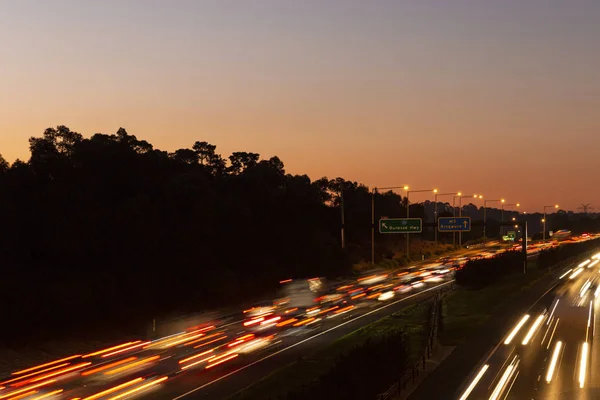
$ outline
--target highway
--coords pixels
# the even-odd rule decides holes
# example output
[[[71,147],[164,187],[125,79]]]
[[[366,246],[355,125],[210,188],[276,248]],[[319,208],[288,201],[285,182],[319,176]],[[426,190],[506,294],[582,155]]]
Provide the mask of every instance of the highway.
[[[484,399],[600,399],[600,336],[598,313],[600,303],[600,253],[592,258],[584,259],[574,268],[565,270],[554,287],[549,291],[523,315],[515,315],[514,323],[491,353],[470,375],[463,383],[456,397],[461,400]]]
[[[51,362],[14,372],[0,381],[0,400],[35,399],[117,399],[141,396],[151,399],[209,398],[222,399],[234,394],[270,373],[316,349],[334,341],[359,328],[407,306],[426,299],[452,282],[453,274],[450,269],[443,267],[434,271],[422,269],[409,273],[370,275],[334,288],[334,293],[326,296],[307,309],[298,309],[287,304],[259,306],[240,312],[238,321],[223,323],[205,323],[168,336],[150,340],[129,341],[87,354],[74,355]]]
[[[375,272],[370,275],[337,283],[324,290],[325,285],[320,278],[280,282],[283,286],[296,285],[307,288],[300,295],[320,293],[318,297],[310,297],[308,306],[295,306],[292,297],[273,299],[237,313],[236,318],[213,316],[213,320],[165,334],[160,338],[142,339],[119,343],[85,354],[77,354],[14,372],[0,379],[0,400],[35,399],[109,399],[114,400],[137,397],[164,399],[201,398],[222,399],[241,391],[270,373],[361,327],[431,296],[453,282],[454,269],[465,263],[468,258],[490,257],[502,250],[488,248],[468,249],[453,257],[442,259],[435,263],[421,263],[409,268],[396,271]],[[586,269],[573,282],[582,283],[594,268]],[[551,318],[564,318],[562,302]],[[593,351],[589,354],[591,362],[600,362],[600,358]],[[505,357],[507,348],[503,348],[495,357]]]

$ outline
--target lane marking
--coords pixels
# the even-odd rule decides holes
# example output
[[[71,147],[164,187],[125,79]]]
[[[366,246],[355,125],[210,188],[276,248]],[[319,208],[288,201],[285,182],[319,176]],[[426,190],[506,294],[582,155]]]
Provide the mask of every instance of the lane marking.
[[[337,325],[322,332],[316,334],[310,337],[264,357],[249,364],[243,366],[218,378],[204,384],[172,399],[173,400],[177,400],[183,398],[209,386],[233,375],[257,364],[309,341],[315,338],[326,334],[334,330],[370,315],[409,299],[420,295],[426,292],[440,288],[454,282],[454,279],[434,287],[423,290],[418,293],[413,294],[368,312],[357,317]]]

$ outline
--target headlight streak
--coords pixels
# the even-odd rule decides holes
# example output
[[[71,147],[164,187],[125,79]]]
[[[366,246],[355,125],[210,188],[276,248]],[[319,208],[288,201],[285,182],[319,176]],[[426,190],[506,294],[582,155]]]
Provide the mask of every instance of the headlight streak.
[[[588,341],[589,333],[590,328],[591,324],[593,304],[593,301],[590,301],[590,305],[589,310],[588,319],[586,331],[586,342]]]
[[[504,344],[507,345],[511,342],[521,328],[526,322],[530,317],[530,315],[526,314],[528,315],[523,316],[521,320],[519,322],[513,329],[507,338],[505,339]]]
[[[591,285],[591,283],[589,279],[584,283],[580,291],[580,298],[583,298],[587,291]]]
[[[468,387],[462,395],[459,400],[466,400],[483,376],[490,366],[486,364],[480,370],[476,376]]]
[[[551,383],[553,376],[561,350],[562,346],[562,342],[561,341],[557,341],[555,345],[555,346],[551,359],[545,378],[547,383]]]
[[[493,392],[489,399],[490,400],[498,400],[500,396],[504,390],[507,384],[513,373],[518,365],[518,359],[516,355],[512,362],[510,363],[501,377]]]
[[[586,373],[588,354],[589,350],[589,346],[587,342],[584,342],[582,346],[580,361],[579,368],[579,387],[582,388],[584,387]]]
[[[557,298],[553,308],[549,316],[548,320],[547,325],[549,325],[552,317],[555,311],[560,300],[560,299]]]
[[[548,350],[552,342],[553,337],[559,322],[559,318],[557,318],[556,323],[555,322],[554,328],[548,342],[547,348]]]
[[[570,281],[571,280],[578,276],[583,270],[582,268],[579,268],[575,270],[569,277]]]
[[[571,269],[569,269],[569,270],[564,273],[564,274],[559,277],[559,279],[561,279],[565,277],[567,275],[573,270]]]
[[[542,313],[534,322],[530,328],[522,342],[522,345],[527,345],[530,341],[533,336],[536,332],[539,326],[543,321],[545,317]]]

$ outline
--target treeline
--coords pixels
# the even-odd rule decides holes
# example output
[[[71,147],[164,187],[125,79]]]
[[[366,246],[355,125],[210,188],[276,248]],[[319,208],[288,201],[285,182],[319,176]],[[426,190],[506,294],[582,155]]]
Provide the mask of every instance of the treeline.
[[[455,278],[457,284],[465,287],[477,289],[487,286],[507,276],[519,273],[523,274],[523,256],[521,252],[517,251],[509,251],[495,256],[491,258],[471,260],[466,263],[462,269],[456,271]]]
[[[594,239],[588,241],[568,244],[542,251],[538,257],[537,263],[540,268],[548,269],[563,261],[574,260],[578,257],[582,257],[585,253],[592,251],[596,251],[600,252],[600,239]]]
[[[121,128],[114,135],[96,134],[88,139],[62,125],[30,139],[30,159],[9,164],[0,157],[0,269],[0,322],[11,329],[0,330],[7,343],[39,336],[79,335],[97,328],[145,328],[151,320],[175,310],[183,312],[230,304],[273,290],[279,280],[292,277],[349,275],[353,263],[370,258],[371,194],[366,186],[339,178],[311,181],[308,176],[287,174],[281,160],[276,157],[261,159],[257,153],[235,152],[226,158],[216,152],[216,146],[202,141],[171,153],[157,149]],[[376,195],[376,217],[405,215],[404,198],[387,191]],[[376,261],[393,255],[403,235],[377,235]],[[341,248],[340,239],[342,190],[345,210],[346,248]],[[411,205],[411,216],[423,216],[423,205]]]

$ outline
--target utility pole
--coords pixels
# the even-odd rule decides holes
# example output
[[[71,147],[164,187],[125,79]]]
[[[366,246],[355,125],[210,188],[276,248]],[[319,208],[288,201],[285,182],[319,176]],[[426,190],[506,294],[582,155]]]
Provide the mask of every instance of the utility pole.
[[[344,200],[344,190],[342,186],[341,188],[341,195],[340,193],[341,201],[341,246],[343,250],[345,247],[345,221]]]
[[[372,220],[371,219],[372,224],[371,231],[371,242],[372,258],[371,262],[373,267],[375,266],[375,213],[374,209],[375,203],[375,195],[377,191],[377,187],[372,190],[371,212]]]

